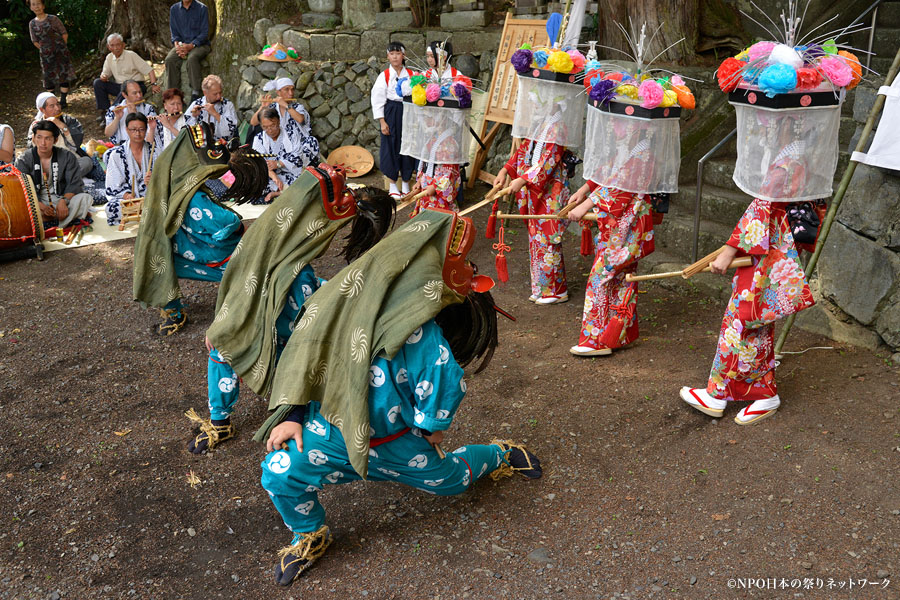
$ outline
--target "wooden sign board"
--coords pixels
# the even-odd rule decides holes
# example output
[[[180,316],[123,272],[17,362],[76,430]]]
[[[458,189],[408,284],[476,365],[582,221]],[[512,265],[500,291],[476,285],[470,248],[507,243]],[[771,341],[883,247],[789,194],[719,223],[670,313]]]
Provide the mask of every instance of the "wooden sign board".
[[[486,160],[488,151],[494,140],[501,124],[512,124],[516,105],[518,82],[515,70],[510,63],[511,56],[522,44],[529,43],[534,47],[547,45],[546,20],[522,19],[511,18],[507,12],[490,88],[483,123],[479,134],[486,148],[477,152],[472,167],[472,175],[468,180],[467,187],[472,188],[478,178],[492,184],[494,176],[480,169]],[[487,128],[489,121],[494,123],[488,133]]]

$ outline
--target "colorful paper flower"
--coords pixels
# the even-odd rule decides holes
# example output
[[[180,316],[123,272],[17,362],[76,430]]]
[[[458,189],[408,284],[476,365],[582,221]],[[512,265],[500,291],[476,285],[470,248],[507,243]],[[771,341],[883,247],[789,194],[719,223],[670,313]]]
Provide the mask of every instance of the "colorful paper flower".
[[[622,82],[624,77],[623,78],[623,73],[619,72],[614,72],[610,73],[607,73],[605,77],[614,80],[618,82]]]
[[[296,51],[293,47],[289,47],[287,53],[290,58],[295,59],[299,59],[298,53]]]
[[[767,59],[774,48],[776,44],[770,41],[762,41],[754,44],[747,49],[750,62],[754,62]]]
[[[639,92],[637,87],[633,85],[629,84],[621,84],[616,87],[616,92],[620,95],[625,96],[633,100],[637,100],[638,98]]]
[[[754,67],[749,67],[744,70],[742,74],[742,81],[747,83],[753,85],[757,84],[759,78],[763,70],[763,66],[756,66]]]
[[[586,63],[586,59],[582,53],[576,49],[571,49],[567,51],[573,63],[572,73],[577,73],[581,72],[584,68]]]
[[[616,95],[616,90],[617,84],[614,80],[602,79],[592,86],[589,93],[589,98],[592,100],[598,101],[602,104],[608,104]]]
[[[660,105],[663,100],[665,95],[662,86],[653,79],[647,79],[640,84],[639,91],[639,96],[642,100],[641,107],[651,109]]]
[[[453,84],[451,89],[453,94],[455,95],[459,103],[460,108],[469,108],[472,104],[470,91],[461,81]]]
[[[758,85],[763,92],[770,98],[775,96],[776,94],[789,92],[797,87],[797,72],[793,66],[779,63],[770,65],[763,70],[758,79]]]
[[[805,52],[803,52],[803,56],[806,58],[807,62],[810,62],[825,55],[826,54],[821,45],[815,43],[807,45]]]
[[[549,56],[548,52],[544,50],[539,50],[533,54],[533,61],[535,65],[539,68],[546,68]]]
[[[429,102],[434,102],[441,98],[441,86],[437,84],[433,83],[427,86],[426,91],[426,100]]]
[[[678,97],[674,90],[664,90],[664,95],[662,100],[659,106],[665,108],[673,106],[677,103]]]
[[[285,51],[278,49],[274,54],[274,58],[281,60],[287,58],[287,53],[286,55]]]
[[[676,86],[684,86],[686,85],[682,77],[681,76],[676,74],[671,77],[670,82],[673,87]]]
[[[843,59],[833,56],[828,56],[819,60],[819,68],[828,80],[835,85],[839,87],[844,87],[849,85],[853,79],[854,73]]]
[[[462,74],[463,73],[458,73],[453,79],[453,83],[462,83],[467,89],[470,93],[473,88],[472,80],[468,77]]]
[[[427,101],[426,98],[426,92],[423,86],[419,85],[412,88],[412,100],[414,104],[421,106],[425,105]]]
[[[716,73],[719,86],[722,91],[727,93],[735,90],[741,79],[741,73],[747,64],[734,58],[727,58],[719,67]]]
[[[525,43],[523,43],[520,47],[520,49],[529,50],[532,48],[531,44],[527,42]]]
[[[586,71],[585,75],[584,82],[585,87],[589,90],[595,84],[599,81],[603,79],[604,74],[602,70],[598,69],[591,69]]]
[[[838,56],[842,57],[852,73],[852,78],[850,83],[846,86],[848,90],[855,88],[858,85],[862,78],[862,66],[857,56],[849,51],[839,50]]]
[[[797,89],[809,90],[817,88],[822,83],[822,76],[816,68],[810,67],[803,67],[797,70]]]
[[[547,68],[552,71],[566,74],[571,73],[574,67],[572,59],[568,53],[561,51],[554,51],[549,57],[547,63]]]
[[[585,71],[598,70],[602,70],[602,63],[595,59],[591,59],[585,63]]]
[[[269,57],[276,53],[276,49],[272,47],[267,47],[262,52],[263,56]]]
[[[510,61],[514,68],[519,73],[524,73],[530,70],[533,58],[533,54],[530,50],[524,49],[519,49],[514,53],[510,59]]]
[[[834,39],[829,39],[822,44],[822,48],[825,53],[831,55],[835,55],[838,51],[836,43]]]
[[[774,63],[786,64],[791,66],[795,69],[800,68],[804,62],[799,53],[793,48],[784,44],[776,44],[769,55],[769,62]]]
[[[673,85],[672,88],[676,94],[678,103],[683,109],[693,110],[696,104],[694,96],[686,85]]]
[[[414,87],[426,84],[426,77],[421,74],[416,74],[411,77],[410,82],[410,86]]]

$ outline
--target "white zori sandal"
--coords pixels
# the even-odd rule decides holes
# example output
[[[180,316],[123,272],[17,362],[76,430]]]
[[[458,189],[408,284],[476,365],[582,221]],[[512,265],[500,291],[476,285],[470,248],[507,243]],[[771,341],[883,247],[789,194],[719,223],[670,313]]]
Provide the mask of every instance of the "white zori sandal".
[[[721,417],[727,404],[727,401],[711,397],[703,388],[690,388],[686,386],[681,388],[679,394],[682,400],[697,410],[712,417]]]
[[[738,425],[749,425],[760,421],[770,416],[776,412],[780,405],[780,399],[778,395],[774,397],[758,400],[742,409],[737,415],[734,420]]]

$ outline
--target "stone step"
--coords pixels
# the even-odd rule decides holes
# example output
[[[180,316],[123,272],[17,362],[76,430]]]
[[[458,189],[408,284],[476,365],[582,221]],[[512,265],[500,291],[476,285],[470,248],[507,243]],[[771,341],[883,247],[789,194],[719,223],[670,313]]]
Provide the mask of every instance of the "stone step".
[[[893,52],[886,56],[873,56],[870,63],[870,68],[876,72],[865,74],[866,78],[872,81],[878,86],[882,85],[892,63],[897,48]],[[866,60],[862,59],[864,65]]]
[[[735,184],[729,180],[729,185],[723,186],[711,185],[705,182],[702,189],[701,208],[701,221],[705,220],[733,228],[734,224],[738,221],[751,201],[751,197],[739,190]],[[677,201],[680,214],[690,217],[692,222],[696,198],[696,184],[687,186],[681,186]]]
[[[656,247],[674,256],[685,265],[690,263],[694,236],[692,210],[692,204],[690,210],[673,205],[661,224],[654,226],[655,233]],[[703,219],[700,224],[698,251],[698,256],[703,256],[722,246],[729,238],[733,230],[734,224],[726,225]]]
[[[900,43],[900,28],[895,28],[877,27],[874,36],[872,50],[877,56],[892,58],[896,53],[898,49],[898,43]],[[865,54],[860,57],[864,63]]]
[[[900,2],[882,2],[878,9],[878,13],[876,19],[876,35],[880,28],[900,28]],[[869,24],[872,19],[868,19]]]
[[[704,166],[703,180],[705,185],[717,186],[721,188],[735,188],[732,177],[736,160],[736,154],[727,155],[708,160]]]

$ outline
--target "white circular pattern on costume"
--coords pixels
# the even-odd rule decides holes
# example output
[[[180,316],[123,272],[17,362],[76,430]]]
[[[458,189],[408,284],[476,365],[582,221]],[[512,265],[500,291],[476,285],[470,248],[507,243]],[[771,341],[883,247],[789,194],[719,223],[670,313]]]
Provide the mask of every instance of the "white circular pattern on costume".
[[[196,221],[200,221],[203,217],[203,213],[200,208],[195,207],[190,209],[189,214],[192,219]]]
[[[417,327],[411,334],[406,341],[407,344],[413,344],[418,343],[421,339],[423,335],[423,331],[421,327]]]
[[[379,467],[378,466],[377,470],[382,473],[389,476],[394,477],[399,477],[399,473],[395,471]]]
[[[486,464],[482,466],[482,467],[479,474],[479,478],[484,475],[487,469],[488,465]]]
[[[441,409],[437,411],[436,416],[437,419],[445,419],[449,418],[450,414],[451,413],[447,410]]]
[[[425,414],[420,411],[416,408],[414,408],[415,413],[414,420],[417,425],[420,425],[424,422],[425,418]]]
[[[423,288],[423,292],[426,298],[433,301],[440,301],[442,294],[444,284],[443,281],[437,280],[427,282]]]
[[[368,452],[368,455],[371,457],[375,458],[379,458],[379,456],[376,451],[372,448],[370,448]]]
[[[314,449],[308,452],[308,459],[311,464],[319,466],[324,464],[328,462],[327,456],[321,451],[317,449]]]
[[[192,252],[188,250],[189,251],[185,251],[182,255],[186,260],[194,261],[195,259],[195,254]]]
[[[415,390],[415,393],[419,400],[424,400],[432,394],[433,390],[433,384],[426,380],[425,380],[418,383]]]
[[[290,468],[291,464],[290,456],[285,452],[279,451],[270,458],[268,465],[269,470],[276,474],[283,474]]]
[[[302,286],[301,284],[301,291],[303,295],[304,299],[304,300],[309,298],[312,295],[313,291],[311,286],[307,284],[303,284]]]
[[[464,471],[464,472],[462,484],[464,486],[468,486],[470,481],[470,476],[468,468]]]
[[[465,381],[466,380],[461,379],[460,382],[460,388],[463,393],[466,393],[467,391],[467,385]]]
[[[442,479],[434,480],[424,480],[424,484],[432,487],[436,487],[440,485],[444,480],[443,477]]]
[[[386,380],[386,376],[384,372],[380,367],[376,365],[372,365],[370,368],[370,372],[369,381],[370,386],[377,388],[383,386]]]
[[[167,269],[167,265],[163,257],[159,255],[156,255],[151,258],[150,263],[150,269],[156,274],[160,274],[164,273]]]
[[[284,232],[291,226],[293,219],[293,210],[289,207],[282,207],[276,215],[276,224],[280,231]]]
[[[257,277],[255,273],[250,273],[246,280],[244,284],[244,289],[247,295],[253,295],[256,290],[258,282]]]
[[[213,214],[211,210],[207,209],[203,209],[203,213],[210,219],[214,218],[213,217]]]
[[[457,457],[453,456],[451,456],[451,458],[454,463],[455,464],[459,464],[459,460]]]
[[[414,468],[423,469],[428,464],[428,460],[426,456],[422,454],[418,454],[410,459],[407,466]]]
[[[200,275],[204,275],[207,273],[203,270],[198,268],[194,268],[195,273]]]
[[[396,423],[401,411],[399,405],[395,405],[388,410],[387,415],[387,420],[391,423]]]
[[[324,436],[326,432],[325,426],[321,423],[317,421],[308,421],[305,426],[306,429],[315,434],[320,436]]]
[[[359,294],[364,284],[364,276],[361,270],[357,269],[352,269],[344,278],[339,288],[339,292],[343,297],[352,298]]]
[[[408,380],[407,370],[404,368],[400,368],[396,374],[395,381],[399,384],[406,383]]]
[[[183,226],[187,233],[191,233],[192,235],[193,231],[192,228],[189,227],[185,225]]]
[[[446,364],[449,362],[450,354],[449,350],[444,346],[439,344],[440,355],[435,364],[438,366]]]
[[[360,327],[355,329],[352,335],[350,346],[350,353],[353,361],[358,363],[368,359],[368,341],[367,336],[363,328]]]
[[[311,500],[310,501],[304,502],[297,505],[294,510],[298,513],[304,515],[308,515],[314,506],[315,502]]]
[[[422,438],[423,436],[421,431],[418,427],[415,427],[411,428],[410,433],[417,437]]]
[[[460,447],[453,451],[452,450],[452,454],[458,454],[464,452],[464,448],[462,447]]]
[[[321,491],[321,488],[318,487],[313,485],[308,485],[305,490],[307,493],[311,493]]]
[[[338,471],[336,471],[326,475],[326,480],[327,480],[333,484],[337,483],[337,481],[343,477],[342,473]]]
[[[219,380],[218,385],[219,390],[224,393],[229,393],[234,391],[236,383],[236,378],[228,377],[224,377]]]
[[[297,311],[299,310],[299,306],[296,302],[293,297],[289,296],[287,300],[289,305],[292,310]]]

